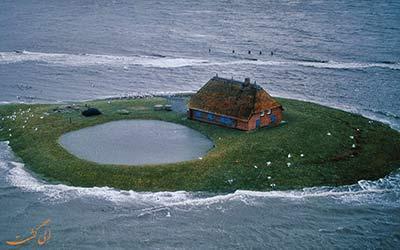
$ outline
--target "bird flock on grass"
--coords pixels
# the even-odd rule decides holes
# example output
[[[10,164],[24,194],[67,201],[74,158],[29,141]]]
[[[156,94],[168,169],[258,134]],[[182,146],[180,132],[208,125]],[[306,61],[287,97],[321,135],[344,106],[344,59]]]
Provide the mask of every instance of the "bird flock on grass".
[[[1,121],[10,121],[15,122],[19,120],[24,124],[20,127],[25,130],[29,124],[28,123],[30,119],[35,117],[35,114],[32,113],[32,110],[33,109],[29,108],[25,110],[19,109],[18,111],[14,111],[11,115],[7,115],[2,117],[0,115]],[[42,120],[47,116],[51,114],[44,112],[42,116],[38,117]],[[13,137],[12,129],[10,128],[8,130],[9,132],[8,137]],[[33,131],[38,131],[38,127],[32,127]],[[4,130],[3,129],[0,125],[0,131]]]
[[[293,159],[293,155],[294,156],[292,153],[288,153],[287,155],[287,159]],[[287,167],[293,167],[292,162],[288,161],[286,164]],[[268,167],[272,166],[272,162],[267,160],[266,165]],[[270,183],[270,187],[273,188],[277,187],[276,186],[276,183]],[[353,149],[357,148],[357,145],[354,143],[352,143],[351,148]],[[227,183],[232,184],[234,181],[234,179],[231,179],[227,180]],[[354,135],[351,135],[348,137],[352,140],[356,139]],[[301,153],[298,155],[302,158],[306,157],[304,153]],[[332,136],[332,133],[328,131],[326,134],[328,136]],[[269,182],[272,178],[272,176],[267,176],[267,180],[269,180]],[[256,165],[254,165],[254,169],[258,169],[259,167]],[[360,132],[360,129],[359,128],[355,129],[359,132]],[[222,138],[218,138],[219,140]],[[371,121],[370,124],[372,123]]]

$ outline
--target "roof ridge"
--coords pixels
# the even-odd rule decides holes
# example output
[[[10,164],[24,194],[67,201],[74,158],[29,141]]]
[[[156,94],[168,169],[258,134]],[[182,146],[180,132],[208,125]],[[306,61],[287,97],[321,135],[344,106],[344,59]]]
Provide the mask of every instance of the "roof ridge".
[[[232,79],[234,78],[230,79],[217,76],[215,76],[210,80],[220,80],[233,83],[243,84],[244,82],[238,80]]]
[[[248,119],[253,114],[262,110],[275,107],[277,103],[261,86],[252,84],[251,86],[242,87],[243,82],[233,80],[215,76],[210,79],[191,99],[189,102],[189,108],[194,108],[227,115],[244,119]]]

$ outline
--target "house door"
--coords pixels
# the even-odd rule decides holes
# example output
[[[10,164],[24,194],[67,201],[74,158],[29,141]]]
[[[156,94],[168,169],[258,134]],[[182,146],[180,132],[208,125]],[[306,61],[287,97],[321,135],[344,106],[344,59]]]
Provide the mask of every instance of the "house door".
[[[260,119],[257,119],[256,122],[256,128],[259,128],[260,126]]]

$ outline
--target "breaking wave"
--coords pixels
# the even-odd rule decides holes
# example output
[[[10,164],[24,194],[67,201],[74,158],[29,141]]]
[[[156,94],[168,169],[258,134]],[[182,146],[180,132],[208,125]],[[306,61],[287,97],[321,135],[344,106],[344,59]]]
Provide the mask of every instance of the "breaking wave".
[[[244,59],[246,60],[241,60],[229,62],[219,63],[210,63],[218,65],[227,64],[225,65],[234,64],[250,64],[272,66],[300,66],[309,67],[331,69],[356,69],[377,68],[386,68],[394,70],[400,70],[400,63],[393,64],[381,63],[372,63],[350,62],[323,61],[281,61],[272,61],[252,60],[248,60]]]
[[[398,115],[392,112],[386,111],[377,110],[377,109],[368,108],[364,110],[366,110],[366,111],[378,114],[379,115],[381,115],[387,117],[396,119],[400,119],[400,115]]]
[[[147,56],[143,55],[129,56],[102,55],[90,54],[76,54],[54,53],[47,53],[23,51],[18,51],[14,52],[0,52],[0,64],[7,64],[27,62],[39,62],[54,65],[75,66],[79,67],[84,66],[104,66],[119,67],[138,66],[158,68],[198,67],[217,66],[240,65],[248,64],[266,66],[299,66],[330,69],[355,69],[378,68],[385,68],[395,70],[400,70],[400,64],[395,62],[377,62],[373,63],[355,62],[343,62],[312,60],[260,60],[253,58],[236,58],[233,60],[228,60],[222,61],[214,59],[188,58],[181,58],[169,57],[162,55],[153,55]]]
[[[400,171],[396,171],[390,175],[375,181],[360,180],[357,184],[338,187],[319,187],[305,188],[301,190],[281,191],[270,191],[266,192],[256,191],[239,190],[233,193],[225,194],[213,194],[201,192],[188,192],[184,191],[168,192],[136,192],[131,190],[127,191],[106,187],[95,187],[89,188],[68,186],[63,184],[53,184],[47,183],[36,178],[24,168],[24,164],[16,161],[12,151],[7,142],[0,142],[0,171],[9,184],[24,191],[40,193],[43,201],[58,202],[65,202],[70,200],[84,197],[105,200],[119,204],[124,203],[142,205],[145,207],[158,208],[176,206],[201,206],[232,201],[238,201],[250,204],[259,201],[260,198],[265,198],[294,199],[298,200],[316,197],[329,198],[342,202],[354,204],[358,203],[362,204],[366,203],[383,204],[397,207],[400,206]]]
[[[206,60],[183,58],[178,58],[166,57],[158,55],[150,56],[121,56],[107,55],[85,54],[75,54],[53,53],[46,53],[23,51],[19,51],[17,52],[0,52],[0,63],[6,63],[4,64],[27,62],[33,61],[57,65],[76,66],[97,66],[101,65],[112,66],[122,66],[137,65],[146,67],[167,68],[172,68],[190,66],[208,62]]]

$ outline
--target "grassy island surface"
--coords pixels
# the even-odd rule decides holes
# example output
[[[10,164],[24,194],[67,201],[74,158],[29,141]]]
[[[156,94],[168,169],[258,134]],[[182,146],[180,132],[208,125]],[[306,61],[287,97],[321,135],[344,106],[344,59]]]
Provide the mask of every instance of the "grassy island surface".
[[[76,186],[105,186],[139,191],[198,190],[218,192],[229,192],[239,189],[253,190],[290,189],[315,186],[352,184],[362,179],[377,179],[400,167],[400,133],[379,122],[369,120],[361,116],[307,102],[277,98],[285,109],[284,118],[287,123],[275,128],[264,128],[250,132],[245,132],[190,120],[182,113],[153,110],[153,104],[167,104],[168,98],[145,98],[143,99],[106,100],[81,103],[74,106],[33,104],[13,104],[0,106],[0,140],[8,140],[14,152],[25,162],[27,167],[41,177],[51,182],[60,182]],[[157,119],[181,124],[199,131],[207,136],[214,142],[215,146],[203,159],[163,165],[136,166],[102,165],[80,159],[67,152],[58,142],[59,137],[67,132],[111,121],[124,119]],[[83,117],[81,113],[85,104],[100,109],[104,114],[94,117]]]

